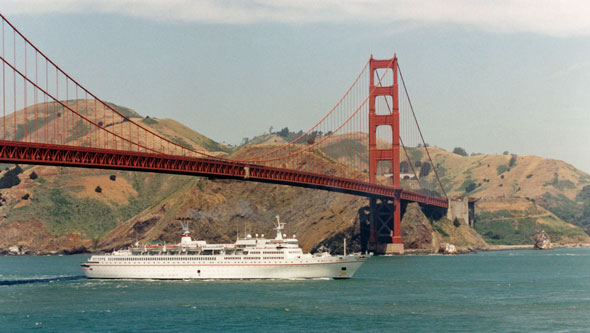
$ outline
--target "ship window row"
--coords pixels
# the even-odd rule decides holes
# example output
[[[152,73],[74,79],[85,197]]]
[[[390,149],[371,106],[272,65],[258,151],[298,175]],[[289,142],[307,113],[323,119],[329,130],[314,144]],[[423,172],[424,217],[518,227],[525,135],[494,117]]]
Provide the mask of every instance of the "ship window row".
[[[283,254],[283,251],[264,251],[263,254]]]
[[[194,260],[192,261],[197,260],[216,260],[216,257],[189,257],[186,259],[183,260]]]
[[[263,257],[264,260],[269,260],[280,259],[284,259],[284,257],[276,257],[272,256],[274,257]]]
[[[239,257],[224,257],[224,260],[240,260],[243,258]]]
[[[199,260],[216,260],[216,257],[182,257],[178,256],[180,257],[162,257],[140,258],[106,258],[107,261],[163,261],[180,260],[184,260],[184,261],[188,260],[192,261]]]
[[[258,257],[243,257],[243,259],[248,260],[259,260],[262,258]]]

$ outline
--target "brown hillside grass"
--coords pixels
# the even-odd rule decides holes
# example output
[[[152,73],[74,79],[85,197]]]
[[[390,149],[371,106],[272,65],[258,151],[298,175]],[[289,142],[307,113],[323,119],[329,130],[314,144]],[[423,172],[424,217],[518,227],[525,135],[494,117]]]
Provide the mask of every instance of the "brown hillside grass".
[[[124,177],[117,177],[115,181],[111,181],[108,175],[91,175],[77,178],[68,182],[67,186],[78,188],[82,189],[73,191],[73,194],[79,198],[89,198],[98,200],[110,205],[128,205],[130,196],[137,196],[137,192],[129,182]],[[103,192],[97,193],[95,190],[99,185]]]

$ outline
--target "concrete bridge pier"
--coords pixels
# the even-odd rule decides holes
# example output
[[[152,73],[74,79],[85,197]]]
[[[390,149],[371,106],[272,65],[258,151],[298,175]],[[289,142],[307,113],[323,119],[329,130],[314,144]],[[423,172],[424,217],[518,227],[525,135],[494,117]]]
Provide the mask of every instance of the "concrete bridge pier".
[[[457,219],[463,222],[471,227],[474,227],[475,221],[475,200],[468,200],[468,198],[463,198],[453,199],[449,198],[448,203],[447,218],[451,220]]]
[[[368,219],[369,228],[368,251],[378,254],[391,255],[400,254],[404,254],[404,247],[401,236],[401,201],[397,199],[392,200],[388,199],[371,197],[370,199]],[[363,218],[359,216],[361,220]]]

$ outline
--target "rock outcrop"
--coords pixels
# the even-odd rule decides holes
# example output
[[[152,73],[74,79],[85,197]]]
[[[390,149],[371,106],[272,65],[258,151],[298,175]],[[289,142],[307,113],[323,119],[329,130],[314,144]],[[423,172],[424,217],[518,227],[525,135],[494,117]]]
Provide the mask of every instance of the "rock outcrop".
[[[552,244],[550,238],[547,233],[543,230],[534,236],[533,238],[535,242],[534,247],[534,249],[543,250],[553,249]]]
[[[431,223],[421,210],[417,203],[410,203],[407,207],[401,222],[401,233],[404,245],[404,248],[410,252],[421,252],[434,253],[438,252],[440,245],[440,236],[432,227]]]

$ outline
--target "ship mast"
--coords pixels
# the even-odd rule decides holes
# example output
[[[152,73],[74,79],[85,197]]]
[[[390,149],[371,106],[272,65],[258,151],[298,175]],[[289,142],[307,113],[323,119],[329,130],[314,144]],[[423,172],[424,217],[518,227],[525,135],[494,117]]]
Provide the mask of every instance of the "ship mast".
[[[276,217],[277,223],[277,227],[276,225],[275,230],[277,230],[277,235],[275,239],[276,240],[283,240],[282,231],[284,229],[285,223],[280,222],[280,219],[278,214]]]
[[[190,244],[191,240],[192,241],[191,237],[190,228],[190,223],[193,219],[189,217],[179,217],[175,220],[179,221],[182,227],[182,231],[181,242],[184,245]]]

